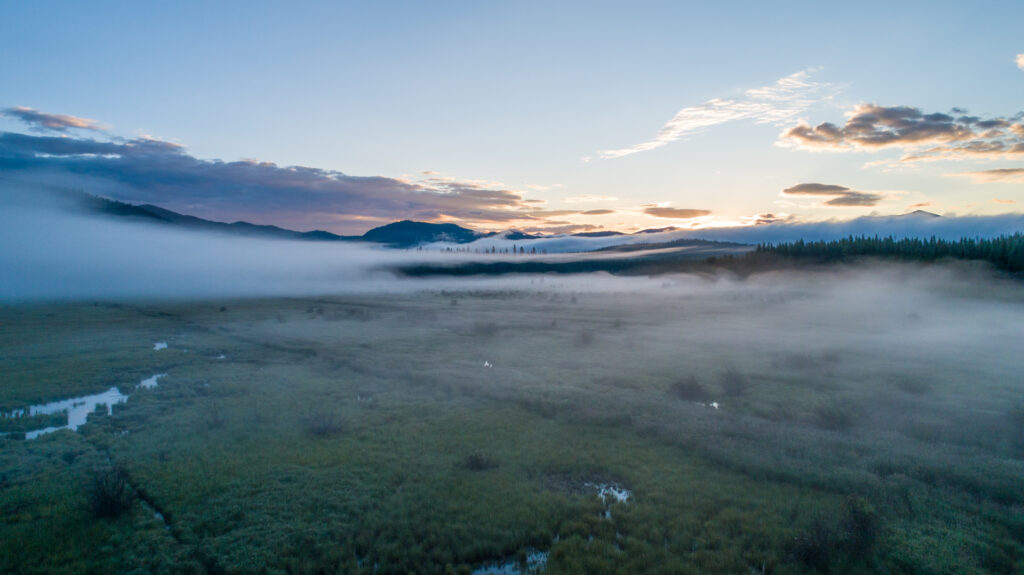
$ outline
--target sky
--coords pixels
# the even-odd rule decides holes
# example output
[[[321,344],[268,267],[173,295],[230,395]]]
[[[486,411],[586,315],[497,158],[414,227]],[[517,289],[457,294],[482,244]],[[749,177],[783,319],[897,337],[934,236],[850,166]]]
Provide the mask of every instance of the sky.
[[[396,220],[450,221],[482,230],[518,229],[555,232],[818,222],[925,210],[944,215],[985,216],[1020,213],[1024,189],[1024,2],[728,2],[508,2],[175,2],[0,2],[0,183],[54,185],[224,221],[240,220],[353,234]]]

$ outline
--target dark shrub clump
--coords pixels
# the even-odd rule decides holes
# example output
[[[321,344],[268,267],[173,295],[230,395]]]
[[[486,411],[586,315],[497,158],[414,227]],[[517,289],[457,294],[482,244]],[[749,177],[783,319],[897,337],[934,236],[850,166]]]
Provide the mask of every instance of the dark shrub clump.
[[[674,396],[680,399],[688,401],[706,401],[710,396],[708,391],[698,380],[696,376],[690,375],[690,376],[672,383],[669,387],[669,392]]]
[[[881,530],[881,519],[872,505],[861,497],[851,496],[846,501],[839,517],[830,519],[820,515],[815,518],[807,530],[795,540],[791,553],[794,560],[812,570],[826,574],[835,568],[839,572],[843,572],[844,568],[852,564],[866,562],[872,557],[877,539]]]
[[[746,375],[742,373],[734,367],[730,367],[720,375],[720,384],[724,393],[729,396],[736,397],[744,395],[749,387],[749,381]]]
[[[336,435],[344,431],[345,425],[343,419],[336,414],[328,412],[318,412],[307,417],[305,421],[306,430],[312,435],[318,437],[328,437]]]
[[[96,470],[90,479],[86,494],[89,509],[94,516],[100,518],[111,518],[119,516],[131,507],[135,500],[135,495],[128,480],[127,474],[119,467],[109,467]]]
[[[464,468],[475,471],[484,471],[498,467],[498,463],[484,453],[477,451],[475,451],[464,458],[461,463]]]

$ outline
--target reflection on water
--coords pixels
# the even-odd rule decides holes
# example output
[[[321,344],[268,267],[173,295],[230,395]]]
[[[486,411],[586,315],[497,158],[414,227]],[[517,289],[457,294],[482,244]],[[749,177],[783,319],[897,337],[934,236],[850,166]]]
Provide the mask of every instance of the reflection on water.
[[[30,440],[49,433],[64,429],[68,429],[74,431],[87,422],[88,415],[96,411],[99,406],[105,406],[107,415],[111,415],[113,404],[126,402],[129,396],[124,394],[115,386],[103,392],[91,395],[78,397],[42,404],[30,406],[27,411],[19,409],[2,415],[4,417],[17,417],[54,414],[66,411],[68,417],[67,424],[60,426],[53,426],[26,432],[25,439]],[[150,389],[158,386],[158,379],[168,374],[164,373],[154,375],[141,381],[136,387]]]

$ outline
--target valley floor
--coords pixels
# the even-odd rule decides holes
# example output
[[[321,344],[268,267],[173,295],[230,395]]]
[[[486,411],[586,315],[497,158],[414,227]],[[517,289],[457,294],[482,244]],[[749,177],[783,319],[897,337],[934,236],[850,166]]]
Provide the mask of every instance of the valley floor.
[[[593,276],[527,277],[504,283],[426,283],[416,293],[190,302],[86,302],[0,306],[0,432],[0,573],[429,573],[545,570],[549,573],[1020,573],[1024,567],[1024,363],[1019,351],[1024,320],[1024,288],[962,271],[896,265],[879,269],[726,277],[664,276],[652,279]],[[114,385],[125,400],[92,412],[86,424],[25,439],[25,432],[66,423],[60,414],[30,416],[29,406],[104,392]]]

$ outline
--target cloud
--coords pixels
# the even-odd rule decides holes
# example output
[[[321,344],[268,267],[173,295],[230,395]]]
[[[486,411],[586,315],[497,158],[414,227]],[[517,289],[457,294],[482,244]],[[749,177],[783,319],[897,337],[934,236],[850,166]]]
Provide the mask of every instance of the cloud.
[[[781,192],[785,195],[820,195],[831,196],[840,195],[850,191],[850,189],[844,186],[815,183],[805,183],[786,188]]]
[[[31,108],[18,106],[0,111],[0,115],[13,117],[29,125],[30,129],[37,131],[48,131],[65,133],[70,129],[78,129],[103,132],[107,129],[95,120],[66,115],[44,113]]]
[[[860,235],[903,238],[908,237],[936,237],[953,240],[965,237],[978,237],[989,238],[1001,235],[1010,235],[1024,228],[1024,214],[1009,214],[993,216],[936,217],[924,214],[920,215],[909,214],[901,216],[867,216],[840,221],[806,222],[779,221],[758,225],[739,227],[706,228],[672,233],[672,237],[700,238],[713,240],[749,243],[775,242],[831,240]]]
[[[578,212],[582,215],[592,215],[590,216],[599,215],[604,215],[613,214],[617,212],[615,210],[607,209],[596,209],[592,210],[588,210],[580,212]]]
[[[885,197],[881,194],[851,190],[845,186],[815,183],[803,183],[782,190],[782,196],[832,196],[823,205],[835,207],[858,207],[875,206]]]
[[[660,218],[679,219],[691,219],[710,215],[712,211],[699,209],[683,209],[666,207],[652,206],[646,206],[643,211],[645,214]]]
[[[1024,53],[1016,55],[1016,63],[1018,67],[1022,70],[1024,70]]]
[[[975,116],[967,116],[962,109],[954,109],[953,114],[925,113],[917,108],[906,106],[883,106],[872,104],[860,104],[847,113],[847,119],[843,127],[826,121],[814,127],[802,120],[781,134],[777,143],[783,146],[812,150],[853,151],[873,151],[892,148],[904,150],[899,162],[913,162],[946,159],[961,159],[971,157],[995,157],[1024,155],[1024,125],[1020,114],[1011,118],[998,117],[985,119]]]
[[[41,136],[0,131],[0,172],[4,180],[69,187],[127,202],[153,204],[205,218],[232,221],[242,219],[255,223],[272,223],[298,229],[326,229],[342,233],[362,233],[374,222],[410,219],[429,221],[455,221],[469,226],[506,225],[545,225],[552,214],[537,210],[518,192],[490,182],[433,177],[415,183],[386,177],[358,177],[335,171],[249,160],[229,162],[199,159],[188,154],[182,145],[148,138],[106,141],[66,136]]]
[[[740,220],[748,223],[748,225],[765,225],[782,222],[791,221],[794,219],[794,215],[786,214],[763,213],[752,216],[741,217]]]
[[[883,197],[878,194],[851,191],[823,203],[827,206],[844,207],[856,207],[875,206]]]
[[[908,214],[900,216],[866,216],[842,221],[802,222],[787,214],[762,214],[744,219],[749,224],[740,226],[680,229],[672,228],[657,233],[598,237],[554,236],[525,241],[512,241],[498,235],[480,239],[470,245],[472,249],[486,250],[493,246],[501,248],[516,244],[553,254],[558,253],[591,251],[618,245],[641,244],[652,244],[683,239],[703,239],[744,243],[749,244],[842,239],[851,235],[857,236],[932,237],[954,240],[964,237],[980,237],[987,238],[1012,234],[1024,228],[1024,214],[1009,214],[994,216],[939,217],[927,214]],[[587,227],[570,226],[561,231],[566,233],[582,231]]]
[[[659,130],[653,139],[624,148],[599,151],[598,155],[604,159],[618,158],[658,148],[683,137],[710,127],[728,122],[747,119],[759,124],[781,124],[790,121],[822,98],[819,93],[830,85],[809,81],[814,70],[805,70],[782,78],[771,85],[746,91],[740,99],[712,99],[700,105],[683,108]]]
[[[1024,182],[1024,168],[1000,168],[987,170],[958,173],[949,175],[956,176],[969,177],[980,183],[987,183],[1004,182],[1017,183]]]
[[[992,201],[993,203],[1006,204],[1012,204],[1016,203],[1016,201],[1011,199],[1005,199],[993,198]]]

